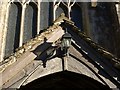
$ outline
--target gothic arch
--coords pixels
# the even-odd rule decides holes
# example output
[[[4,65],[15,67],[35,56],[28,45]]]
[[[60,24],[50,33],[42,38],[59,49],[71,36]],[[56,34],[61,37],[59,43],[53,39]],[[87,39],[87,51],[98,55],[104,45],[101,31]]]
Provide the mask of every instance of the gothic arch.
[[[37,19],[38,13],[38,9],[36,4],[32,2],[31,2],[27,5],[26,6],[25,14],[24,23],[24,30],[23,37],[24,35],[23,39],[23,43],[25,43],[30,40],[30,39],[35,37],[37,33]]]
[[[101,88],[109,90],[111,89],[107,86],[106,86],[99,82],[85,75],[76,73],[75,72],[65,71],[61,71],[63,72],[59,72],[48,75],[35,80],[31,82],[26,85],[21,87],[20,89],[22,90],[30,88],[99,88],[99,89]]]
[[[60,3],[55,12],[56,14],[55,13],[56,17],[55,15],[56,19],[61,13],[65,13],[66,16],[70,18],[70,20],[71,18],[73,22],[74,21],[77,27],[79,27],[82,31],[83,26],[82,19],[82,10],[80,5],[82,4],[79,2],[77,2],[73,3],[73,1],[70,5],[72,6],[67,6],[67,3]],[[71,8],[70,12],[68,11],[68,7],[70,9]],[[69,16],[70,16],[71,17],[69,17]]]
[[[15,51],[15,49],[19,47],[19,43],[20,31],[20,25],[21,19],[22,7],[20,3],[18,2],[13,2],[15,3],[11,3],[9,7],[8,17],[8,21],[7,25],[8,29],[7,27],[6,38],[5,53],[5,55],[3,56],[7,57]]]

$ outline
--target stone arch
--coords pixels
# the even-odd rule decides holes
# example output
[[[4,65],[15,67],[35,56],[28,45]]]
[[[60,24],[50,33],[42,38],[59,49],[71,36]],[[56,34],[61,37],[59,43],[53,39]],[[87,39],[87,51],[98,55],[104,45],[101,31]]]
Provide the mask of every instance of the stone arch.
[[[38,9],[36,4],[32,2],[31,2],[27,5],[26,6],[25,13],[24,22],[24,26],[23,39],[23,43],[25,43],[30,40],[30,39],[35,37],[37,33],[37,19],[38,13]]]
[[[6,37],[5,53],[4,57],[8,57],[10,54],[14,53],[15,49],[19,47],[19,43],[20,31],[21,21],[22,7],[20,3],[18,2],[13,2],[15,3],[11,3],[9,7],[8,18],[7,28]]]
[[[20,89],[24,90],[24,89],[28,88],[26,89],[31,88],[102,88],[110,90],[110,88],[108,86],[104,85],[101,83],[85,75],[76,73],[75,72],[65,71],[61,71],[63,72],[59,72],[48,75],[35,80],[31,82],[26,85],[21,87]]]
[[[83,29],[82,16],[82,10],[80,5],[82,4],[78,2],[76,2],[71,8],[70,16],[72,21],[74,21],[76,26],[80,28],[82,30]],[[62,3],[60,3],[60,4],[56,11],[56,19],[60,14],[60,13],[64,12],[67,17],[69,17],[68,12],[68,7]]]

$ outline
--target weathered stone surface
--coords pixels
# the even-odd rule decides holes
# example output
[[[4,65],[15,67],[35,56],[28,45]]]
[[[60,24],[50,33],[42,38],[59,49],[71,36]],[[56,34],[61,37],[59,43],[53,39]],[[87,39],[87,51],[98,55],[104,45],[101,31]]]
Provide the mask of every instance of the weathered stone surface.
[[[36,55],[30,52],[26,52],[22,57],[17,60],[18,61],[14,63],[5,69],[5,71],[1,73],[0,74],[2,74],[2,83],[4,84],[6,82],[19,72],[21,71],[19,70],[21,70],[33,60],[34,60],[35,57],[36,59]],[[26,58],[26,56],[27,56],[27,57]]]
[[[78,50],[74,48],[76,47],[71,47],[70,50],[70,54],[72,55],[69,55],[73,57],[69,57],[68,60],[68,70],[71,71],[86,75],[87,76],[88,76],[104,84],[105,84],[105,81],[110,87],[115,88],[117,87],[109,80],[102,75],[99,74],[100,70],[95,66],[86,58],[85,59],[84,55],[81,55],[81,53],[77,51]]]
[[[48,35],[47,31],[48,32],[47,30],[43,35],[45,34],[45,37],[48,39],[43,43],[42,44],[42,45],[39,44],[35,42],[32,44],[34,48],[35,49],[37,48],[37,51],[35,50],[33,52],[30,52],[30,50],[27,50],[25,51],[26,48],[24,46],[17,50],[19,51],[23,49],[24,49],[24,52],[21,53],[20,57],[17,57],[15,61],[9,65],[9,63],[7,66],[7,63],[5,63],[6,67],[0,67],[4,69],[5,70],[2,70],[0,74],[2,75],[2,82],[3,84],[9,81],[14,76],[22,70],[23,70],[24,66],[25,67],[30,63],[38,56],[35,55],[39,55],[43,53],[44,52],[46,52],[44,51],[52,45],[52,43],[53,43],[60,39],[64,33],[65,32],[61,29],[57,30],[58,29],[53,29],[53,32],[52,30],[50,34],[50,31]],[[38,46],[38,47],[35,48],[34,45],[35,44],[39,45]],[[24,73],[26,74],[32,72],[30,71],[28,72]],[[16,56],[12,55],[14,56],[10,56],[14,58]],[[29,67],[28,69],[30,69]],[[9,73],[11,74],[8,74]]]
[[[40,65],[32,75],[30,76],[29,77],[23,84],[24,85],[25,85],[29,83],[34,80],[47,75],[54,73],[59,72],[63,70],[62,67],[62,60],[61,59],[56,57],[57,58],[54,58],[49,61],[47,61],[46,66],[44,69],[43,66]]]
[[[119,54],[120,50],[119,51],[120,46],[118,41],[120,41],[119,34],[118,36],[119,30],[119,25],[118,18],[115,6],[115,3],[111,2],[98,2],[97,7],[95,8],[88,8],[89,12],[89,16],[90,30],[90,34],[88,35],[93,41],[97,43],[101,46],[105,48],[105,49],[113,54],[119,58],[120,56]]]
[[[119,78],[119,74],[118,73],[112,65],[107,59],[109,59],[114,60],[112,59],[118,60],[118,59],[98,45],[91,40],[102,43],[106,47],[112,51],[111,49],[118,48],[116,50],[118,54],[119,52],[119,47],[117,47],[119,44],[119,36],[118,32],[113,33],[114,29],[116,31],[117,23],[115,8],[110,8],[110,12],[114,11],[114,14],[110,13],[112,17],[115,17],[115,21],[111,18],[112,23],[115,23],[116,25],[110,25],[108,16],[101,15],[102,14],[98,12],[96,16],[95,7],[92,11],[91,9],[89,15],[89,8],[87,7],[88,3],[83,3],[81,7],[82,7],[82,12],[83,10],[82,16],[85,32],[88,36],[92,37],[92,40],[89,38],[84,34],[79,32],[80,31],[79,29],[76,33],[78,34],[73,34],[73,32],[70,33],[78,39],[74,40],[80,45],[77,46],[81,46],[83,54],[77,51],[80,51],[75,49],[77,47],[70,47],[71,51],[69,52],[75,55],[75,57],[69,57],[69,59],[65,57],[66,61],[61,60],[61,58],[56,57],[52,59],[49,60],[46,64],[46,68],[43,67],[43,61],[38,62],[34,62],[34,60],[37,56],[35,55],[39,55],[45,53],[48,48],[51,47],[52,43],[53,43],[60,39],[64,33],[64,32],[61,27],[55,24],[39,35],[34,38],[35,39],[30,39],[32,35],[30,32],[30,37],[28,37],[25,41],[26,43],[17,49],[15,53],[13,53],[5,62],[4,61],[0,67],[0,78],[2,78],[0,85],[4,84],[3,87],[19,87],[23,84],[26,84],[34,80],[43,76],[47,75],[64,70],[72,71],[75,72],[86,75],[93,78],[98,81],[104,83],[104,80],[111,87],[112,87],[116,88],[117,82]],[[7,3],[1,3],[0,1],[0,9],[1,13],[0,14],[0,23],[1,27],[0,34],[0,55],[1,61],[3,60],[5,47],[6,43],[6,34],[8,29],[15,29],[15,26],[11,25],[7,25],[8,21],[9,21],[7,15],[10,16],[10,14],[8,14],[9,10],[8,3],[9,5],[13,4],[14,6],[13,0],[9,2],[8,1],[10,0],[3,0]],[[48,3],[44,4],[39,3],[38,7],[40,18],[38,18],[39,23],[40,24],[38,29],[43,29],[48,26],[49,19],[47,18],[49,14],[48,11],[49,4]],[[23,16],[23,21],[27,21],[26,22],[25,24],[26,34],[28,34],[26,30],[31,30],[32,22],[31,18],[34,17],[28,14],[32,14],[33,10],[31,6],[28,12],[25,7],[23,8],[27,11],[26,16],[26,20],[25,20]],[[31,0],[24,0],[25,1],[19,3],[23,6],[28,5],[29,7],[29,1]],[[14,22],[10,21],[9,24],[15,23],[16,19],[13,20],[13,14],[11,18]],[[99,23],[103,25],[102,29],[98,24],[99,24],[98,20],[102,21]],[[73,25],[70,29],[76,28],[73,23],[72,25]],[[111,26],[113,29],[110,33],[109,31],[109,27],[111,30]],[[86,54],[88,57],[84,57],[83,53]],[[91,63],[89,60],[90,57],[93,61]],[[101,17],[97,18],[96,18],[98,14]],[[116,43],[116,47],[115,45],[111,45],[111,44]],[[16,7],[12,10],[16,11]],[[112,80],[116,82],[113,84]],[[1,8],[5,8],[2,11]],[[106,11],[105,13],[101,13],[106,15]],[[103,18],[105,22],[102,22]],[[12,50],[14,49],[12,48],[8,48]],[[23,1],[23,0],[17,0],[19,1]],[[110,6],[114,7],[112,4]],[[38,4],[34,2],[36,5]],[[40,12],[42,13],[44,14],[40,14]],[[100,27],[96,27],[96,25],[98,26]],[[12,35],[13,39],[14,35]],[[80,61],[78,60],[76,59],[80,59]],[[42,22],[39,21],[40,19]],[[59,19],[58,22],[56,23],[59,23]],[[118,35],[115,37],[113,36]],[[9,42],[12,43],[13,45],[13,42]],[[33,50],[38,49],[35,51]],[[45,14],[45,16],[42,15]],[[9,36],[12,34],[8,35]],[[112,35],[113,37],[110,36]],[[26,41],[29,40],[31,41]]]

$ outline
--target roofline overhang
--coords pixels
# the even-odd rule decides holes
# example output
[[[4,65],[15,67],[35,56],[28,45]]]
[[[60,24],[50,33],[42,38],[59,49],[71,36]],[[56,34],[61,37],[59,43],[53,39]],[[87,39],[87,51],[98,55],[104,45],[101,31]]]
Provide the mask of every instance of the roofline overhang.
[[[88,37],[83,33],[81,32],[79,28],[76,27],[72,21],[68,20],[63,18],[62,20],[63,21],[58,24],[60,25],[52,23],[54,24],[53,25],[49,27],[46,31],[42,33],[33,39],[32,39],[21,47],[12,55],[8,58],[8,62],[2,65],[0,69],[1,69],[0,74],[2,77],[2,85],[6,83],[9,83],[9,79],[10,80],[17,75],[19,76],[19,74],[24,73],[23,76],[23,77],[25,76],[26,78],[30,75],[26,76],[25,75],[26,73],[25,68],[28,66],[26,65],[30,66],[28,65],[34,62],[32,61],[38,56],[44,53],[48,48],[52,46],[52,44],[59,40],[63,35],[64,33],[64,31],[61,26],[63,26],[65,24],[65,27],[70,26],[73,31],[79,35],[79,37],[80,37],[92,47],[99,53],[103,53],[100,55],[102,55],[110,60],[114,60],[118,62],[119,62],[119,59],[118,59],[113,55],[102,48],[102,47],[95,43]],[[43,68],[41,65],[40,68],[43,72],[39,75],[39,77],[43,77],[43,76],[57,72],[63,71],[65,70],[75,72],[77,72],[68,67],[73,64],[69,64],[67,57],[63,57],[65,58],[63,60],[59,59],[55,61],[53,60],[48,62],[49,67],[47,68],[49,69]],[[42,48],[37,50],[39,51],[34,52],[32,52],[39,47]],[[33,69],[34,69],[37,67],[35,66]],[[27,84],[29,82],[28,80]],[[41,61],[40,64],[42,63]],[[21,85],[20,83],[19,86]],[[53,63],[54,61],[54,65]],[[64,24],[63,23],[64,21]]]

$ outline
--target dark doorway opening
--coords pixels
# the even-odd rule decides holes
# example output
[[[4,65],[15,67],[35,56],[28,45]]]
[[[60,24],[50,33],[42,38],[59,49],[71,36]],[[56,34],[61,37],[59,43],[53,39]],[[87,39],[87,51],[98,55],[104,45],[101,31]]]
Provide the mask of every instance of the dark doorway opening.
[[[21,87],[20,89],[36,88],[98,88],[98,89],[102,88],[106,89],[110,89],[110,88],[93,79],[87,76],[81,74],[73,73],[75,72],[66,71],[62,71],[64,72],[60,72],[45,76],[34,81],[26,85]]]

